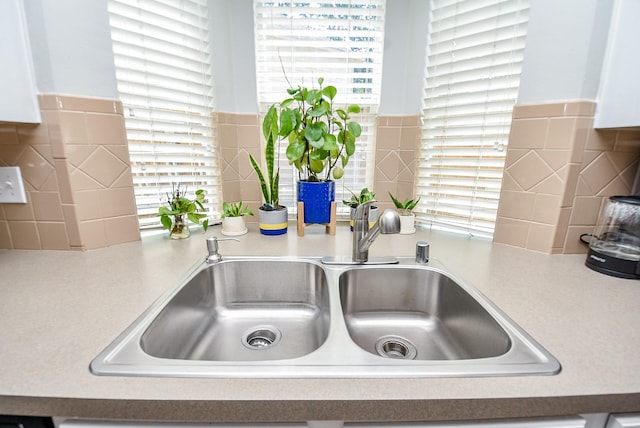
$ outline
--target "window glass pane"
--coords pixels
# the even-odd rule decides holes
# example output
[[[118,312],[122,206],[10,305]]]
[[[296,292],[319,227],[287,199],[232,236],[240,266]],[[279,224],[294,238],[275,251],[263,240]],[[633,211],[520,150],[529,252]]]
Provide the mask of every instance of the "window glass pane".
[[[432,0],[427,49],[422,148],[419,164],[417,188],[421,201],[418,211],[432,224],[466,231],[473,234],[492,235],[497,212],[502,176],[511,121],[511,113],[517,97],[528,18],[529,0]]]
[[[119,95],[123,103],[140,228],[159,227],[158,207],[167,201],[167,192],[171,192],[172,185],[180,183],[188,189],[187,197],[192,198],[196,189],[204,189],[207,196],[205,206],[210,214],[220,206],[221,192],[219,178],[217,154],[214,149],[214,134],[211,122],[213,107],[213,89],[207,2],[203,0],[183,0],[179,2],[155,0],[109,0],[109,11]]]
[[[384,29],[384,0],[360,0],[329,2],[299,2],[254,0],[255,21],[258,101],[261,114],[265,114],[270,105],[284,99],[290,86],[304,85],[318,88],[317,79],[324,78],[324,86],[333,85],[338,89],[335,105],[360,104],[363,112],[353,118],[362,124],[363,134],[358,140],[356,153],[350,159],[343,178],[336,181],[336,196],[339,212],[347,212],[348,208],[340,202],[350,197],[348,189],[358,192],[363,186],[371,187],[373,182],[374,143],[375,119],[379,105]],[[289,207],[289,212],[295,212],[297,170],[288,164],[285,154],[286,146],[284,142],[279,146],[280,184],[280,203]]]

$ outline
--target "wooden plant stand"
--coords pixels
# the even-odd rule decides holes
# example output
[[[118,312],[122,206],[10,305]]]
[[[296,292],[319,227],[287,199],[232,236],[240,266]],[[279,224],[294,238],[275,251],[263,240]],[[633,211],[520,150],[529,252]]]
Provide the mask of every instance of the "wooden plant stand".
[[[330,219],[329,223],[323,223],[326,229],[326,233],[331,235],[335,235],[336,231],[336,213],[337,205],[336,201],[332,201],[330,209]],[[304,224],[304,202],[298,202],[297,207],[297,232],[298,236],[304,236],[304,229],[308,224]]]

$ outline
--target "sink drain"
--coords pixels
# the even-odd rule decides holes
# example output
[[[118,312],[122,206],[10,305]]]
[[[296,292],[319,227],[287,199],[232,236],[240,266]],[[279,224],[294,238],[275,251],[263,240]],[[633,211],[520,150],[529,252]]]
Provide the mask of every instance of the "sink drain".
[[[242,341],[243,345],[248,348],[254,350],[259,350],[268,348],[277,344],[281,337],[281,332],[276,328],[272,326],[260,326],[249,329],[243,336]]]
[[[375,347],[377,353],[381,356],[389,358],[413,360],[417,355],[417,348],[408,340],[398,336],[384,336],[379,338]]]

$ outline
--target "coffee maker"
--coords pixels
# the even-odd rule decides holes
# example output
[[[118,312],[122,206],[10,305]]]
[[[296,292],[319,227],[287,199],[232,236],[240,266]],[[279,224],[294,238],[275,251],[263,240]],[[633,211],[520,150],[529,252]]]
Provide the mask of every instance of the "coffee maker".
[[[589,249],[585,263],[587,267],[599,272],[616,277],[632,279],[640,279],[640,196],[613,196],[606,201],[599,215],[597,223],[589,241]],[[585,241],[583,234],[581,240]]]

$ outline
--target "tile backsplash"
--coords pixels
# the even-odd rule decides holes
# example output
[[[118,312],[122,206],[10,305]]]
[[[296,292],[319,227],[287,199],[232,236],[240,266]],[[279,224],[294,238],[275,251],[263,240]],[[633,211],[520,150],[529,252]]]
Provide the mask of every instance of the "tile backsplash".
[[[43,122],[37,125],[0,123],[0,166],[20,166],[27,194],[28,204],[0,204],[0,248],[26,249],[81,250],[97,248],[140,239],[129,159],[129,155],[121,103],[116,100],[100,99],[50,94],[40,94],[39,99]]]
[[[610,196],[631,194],[640,157],[640,132],[620,130],[593,130],[593,119],[596,103],[588,101],[529,105],[518,105],[514,109],[494,241],[548,253],[584,253],[588,248],[579,241],[579,235],[593,231],[601,205]]]

